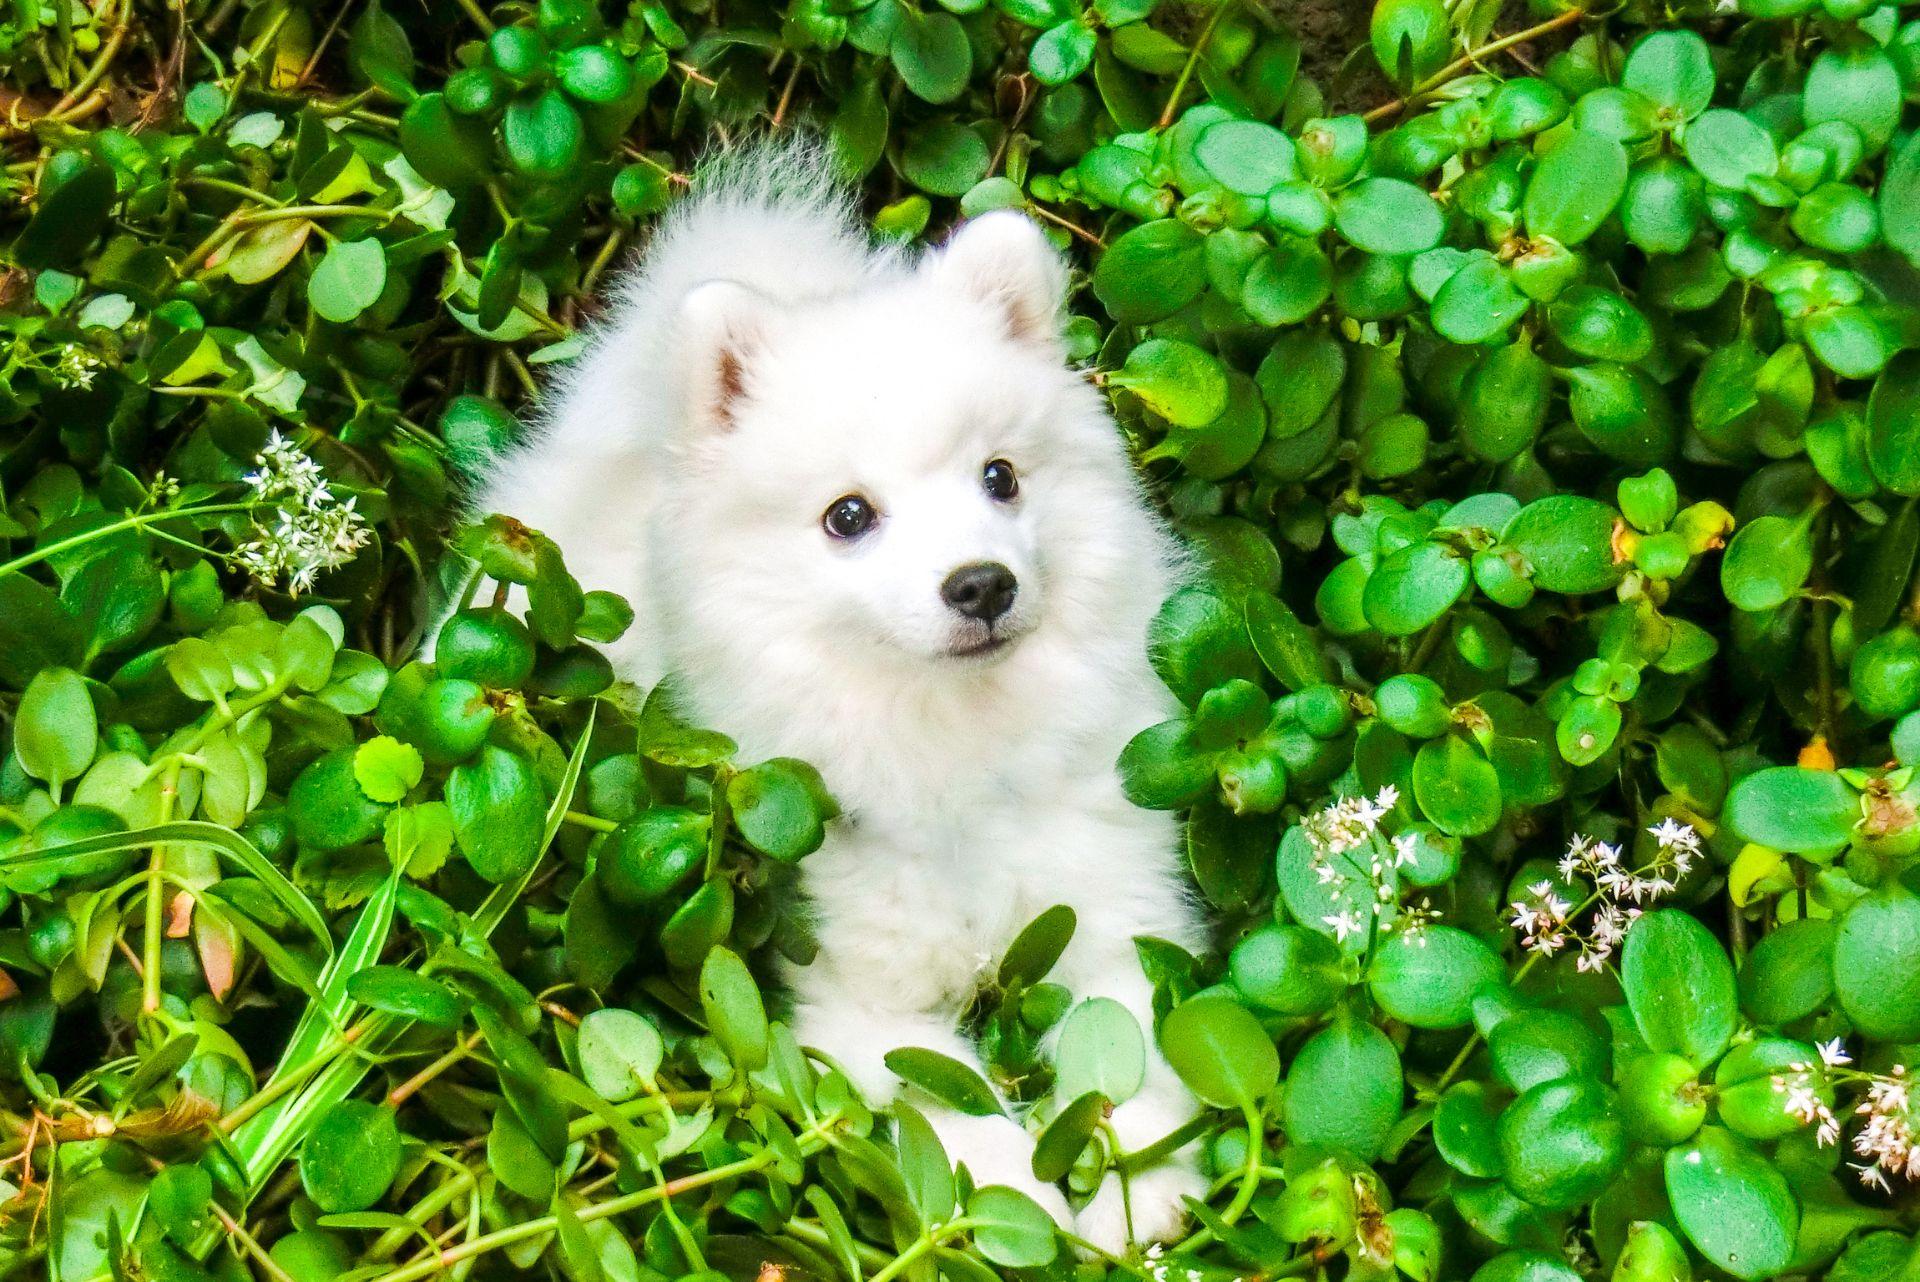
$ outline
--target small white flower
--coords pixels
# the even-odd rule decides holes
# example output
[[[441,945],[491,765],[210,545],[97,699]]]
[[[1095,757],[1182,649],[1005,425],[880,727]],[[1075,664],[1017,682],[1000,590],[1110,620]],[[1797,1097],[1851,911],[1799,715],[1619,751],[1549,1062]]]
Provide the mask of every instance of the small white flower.
[[[1816,1044],[1822,1062],[1829,1067],[1843,1066],[1851,1063],[1851,1056],[1845,1051],[1841,1037],[1834,1037],[1829,1041]]]
[[[1337,942],[1343,942],[1351,935],[1360,933],[1364,926],[1357,914],[1349,910],[1338,914],[1323,917],[1323,922],[1335,931]]]

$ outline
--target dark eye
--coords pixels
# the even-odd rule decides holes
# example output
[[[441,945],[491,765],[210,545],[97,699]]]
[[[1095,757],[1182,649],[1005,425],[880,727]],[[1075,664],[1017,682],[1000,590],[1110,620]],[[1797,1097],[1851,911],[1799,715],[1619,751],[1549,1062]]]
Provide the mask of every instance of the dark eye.
[[[1003,459],[996,459],[989,462],[983,470],[982,477],[983,486],[988,494],[997,500],[1008,501],[1018,494],[1018,480],[1012,464]]]
[[[864,498],[858,495],[847,495],[835,501],[824,513],[822,521],[823,527],[829,535],[841,539],[853,539],[863,534],[874,525],[877,515],[872,505]]]

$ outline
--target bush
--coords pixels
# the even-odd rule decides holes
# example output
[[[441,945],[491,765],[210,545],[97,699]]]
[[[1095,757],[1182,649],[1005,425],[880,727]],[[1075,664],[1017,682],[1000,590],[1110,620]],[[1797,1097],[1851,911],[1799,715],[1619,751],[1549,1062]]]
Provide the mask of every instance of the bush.
[[[6,1276],[413,1280],[553,1268],[572,1278],[1152,1275],[1524,1280],[1919,1276],[1907,1070],[1920,1043],[1920,605],[1910,591],[1920,539],[1920,24],[1869,0],[1640,1],[1608,11],[1384,0],[1371,13],[1371,61],[1304,43],[1265,8],[1168,0],[662,3],[58,4],[0,26],[10,185],[0,375],[0,685],[12,739],[0,776],[0,1051]],[[1024,1197],[966,1187],[912,1112],[881,1120],[772,1018],[743,957],[808,949],[788,891],[835,808],[803,762],[740,760],[732,741],[618,685],[599,652],[632,618],[617,597],[579,589],[549,540],[503,517],[448,533],[456,494],[549,365],[575,356],[596,288],[672,197],[707,136],[808,122],[825,129],[885,235],[913,238],[990,207],[1026,207],[1091,269],[1069,345],[1100,368],[1134,452],[1215,574],[1167,603],[1155,628],[1156,666],[1188,711],[1129,744],[1118,769],[1139,804],[1187,811],[1190,869],[1221,926],[1214,954],[1139,941],[1164,1011],[1156,1033],[1046,982],[1072,917],[1045,913],[1014,943],[978,1015],[993,1074],[1034,1104],[1042,1172],[1085,1192],[1113,1162],[1100,1123],[1155,1034],[1198,1095],[1215,1195],[1171,1252],[1077,1265]],[[932,1095],[966,1103],[986,1088],[950,1060],[909,1051],[891,1062]],[[481,573],[528,588],[522,615],[472,597]],[[437,667],[410,660],[427,622],[458,606]],[[1340,25],[1337,3],[1299,13],[1316,31]]]

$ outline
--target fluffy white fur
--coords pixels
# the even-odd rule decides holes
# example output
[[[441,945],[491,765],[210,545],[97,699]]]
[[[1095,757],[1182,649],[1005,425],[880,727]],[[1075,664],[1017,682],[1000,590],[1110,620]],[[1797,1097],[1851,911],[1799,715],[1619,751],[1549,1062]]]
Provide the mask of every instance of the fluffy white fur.
[[[1058,255],[1026,218],[997,212],[967,223],[944,248],[917,257],[870,241],[816,150],[788,145],[722,157],[664,223],[583,357],[557,387],[533,440],[501,461],[478,507],[510,513],[556,538],[583,583],[627,595],[639,618],[614,655],[622,675],[645,685],[671,670],[696,719],[736,736],[745,760],[788,754],[816,765],[846,813],[802,870],[821,946],[815,963],[789,970],[800,1040],[832,1056],[877,1105],[902,1089],[881,1059],[893,1047],[923,1046],[978,1064],[956,1021],[978,984],[1023,924],[1057,902],[1076,909],[1079,928],[1054,977],[1079,994],[1116,997],[1151,1031],[1150,992],[1131,943],[1138,934],[1197,944],[1200,925],[1178,876],[1174,820],[1129,805],[1114,774],[1121,746],[1173,707],[1146,660],[1146,627],[1178,575],[1178,552],[1145,503],[1099,392],[1066,365],[1056,331],[1066,275]],[[931,1107],[935,1129],[977,1182],[1015,1185],[1072,1226],[1066,1198],[1031,1175],[1031,1138],[1012,1117],[974,1118]],[[954,653],[984,640],[985,626],[948,608],[939,588],[958,565],[998,560],[1018,576],[1014,607],[991,631],[1008,642],[985,656]],[[1137,1241],[1171,1235],[1204,1182],[1186,1154],[1131,1181],[1131,1226]],[[1144,1089],[1112,1118],[1124,1146],[1143,1147],[1192,1117],[1195,1102],[1155,1052]],[[1077,1215],[1079,1233],[1118,1250],[1129,1234],[1116,1180]],[[856,541],[829,538],[821,514],[840,497],[857,492],[879,509],[879,524]],[[1019,496],[999,503],[982,489],[982,467],[997,458],[1018,470]]]

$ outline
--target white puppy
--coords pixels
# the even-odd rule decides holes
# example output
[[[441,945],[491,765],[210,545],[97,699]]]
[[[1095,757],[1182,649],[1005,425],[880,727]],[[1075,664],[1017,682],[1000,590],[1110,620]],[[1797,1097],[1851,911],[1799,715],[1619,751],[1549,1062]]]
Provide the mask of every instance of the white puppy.
[[[1099,392],[1066,365],[1058,335],[1066,270],[1032,222],[1006,211],[972,220],[942,249],[916,257],[872,242],[815,148],[788,144],[724,156],[666,218],[584,354],[558,386],[534,439],[500,462],[478,507],[512,514],[556,539],[582,583],[629,597],[639,620],[613,654],[621,675],[645,685],[672,671],[695,719],[735,736],[747,761],[785,754],[815,764],[845,812],[801,870],[821,947],[811,966],[790,968],[797,1035],[841,1064],[871,1101],[884,1106],[902,1087],[881,1061],[887,1050],[916,1045],[979,1064],[956,1024],[977,985],[1022,925],[1053,904],[1072,906],[1079,928],[1053,977],[1080,995],[1118,998],[1152,1035],[1151,994],[1131,941],[1141,934],[1197,945],[1201,929],[1178,872],[1175,820],[1128,804],[1117,785],[1115,758],[1131,736],[1174,710],[1147,661],[1147,624],[1178,576],[1178,551],[1149,510]],[[1035,1197],[1065,1225],[1075,1223],[1061,1192],[1031,1174],[1032,1140],[1016,1120],[929,1109],[937,1133],[978,1184],[1007,1183]],[[1130,1181],[1131,1228],[1137,1241],[1169,1236],[1204,1183],[1189,1153]],[[1192,1118],[1196,1103],[1155,1052],[1144,1088],[1111,1119],[1124,1148],[1142,1148]],[[1109,1250],[1129,1237],[1117,1179],[1078,1215],[1079,1232]]]

